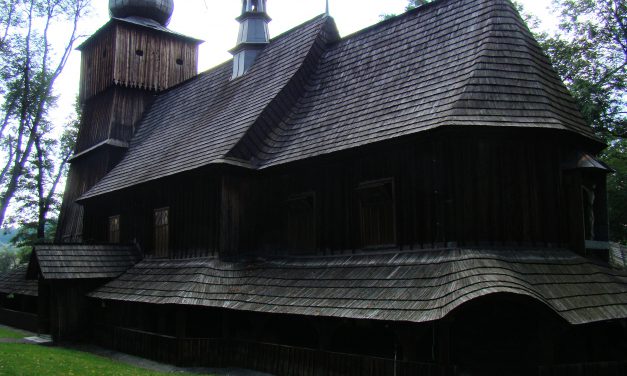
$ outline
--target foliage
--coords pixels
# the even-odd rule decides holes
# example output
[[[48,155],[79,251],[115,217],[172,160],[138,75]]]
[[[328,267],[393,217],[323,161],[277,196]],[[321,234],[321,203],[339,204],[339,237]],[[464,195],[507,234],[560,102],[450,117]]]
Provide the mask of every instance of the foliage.
[[[27,344],[0,344],[0,375],[37,375],[41,376],[52,375],[78,375],[85,376],[92,375],[96,376],[165,375],[165,373],[151,371],[131,366],[102,357],[83,352],[59,348]]]
[[[434,0],[408,0],[408,4],[406,5],[405,10],[406,12],[419,7],[423,5],[427,4],[433,1]],[[385,19],[389,19],[394,17],[398,15],[394,14],[384,14],[380,16],[380,17],[385,20]]]
[[[559,31],[556,35],[538,34],[541,44],[551,59],[554,66],[578,102],[583,115],[599,136],[607,142],[627,138],[626,96],[625,91],[627,83],[627,2],[623,0],[554,0],[554,6],[561,14]]]
[[[608,180],[608,199],[610,232],[612,240],[627,244],[627,140],[621,140],[612,144],[604,153],[603,157],[604,161],[615,169],[616,173],[609,175]]]
[[[627,238],[627,164],[625,160],[627,129],[627,96],[626,92],[627,80],[627,2],[623,0],[553,0],[553,6],[560,15],[559,31],[551,35],[547,33],[536,33],[536,37],[551,60],[555,68],[576,100],[585,119],[594,129],[598,137],[608,143],[608,147],[602,155],[602,159],[617,171],[608,177],[608,195],[610,222],[610,236],[612,240],[626,242]]]
[[[77,31],[78,21],[85,11],[90,0],[0,0],[0,91],[3,95],[0,105],[0,151],[4,161],[0,175],[0,225],[5,225],[6,210],[15,198],[22,202],[22,209],[27,208],[33,213],[30,221],[38,221],[38,237],[43,239],[48,215],[54,204],[56,188],[65,171],[66,155],[66,146],[52,134],[54,128],[47,117],[56,100],[53,94],[53,86],[64,67],[78,37]],[[55,28],[67,28],[65,42],[52,46],[50,38]],[[21,218],[18,222],[30,222]],[[24,209],[18,213],[24,215]]]

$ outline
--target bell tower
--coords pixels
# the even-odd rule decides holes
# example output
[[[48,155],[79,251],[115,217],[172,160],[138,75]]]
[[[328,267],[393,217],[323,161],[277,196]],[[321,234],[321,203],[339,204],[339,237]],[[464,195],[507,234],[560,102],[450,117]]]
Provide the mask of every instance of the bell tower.
[[[137,124],[154,95],[197,75],[198,46],[201,41],[171,31],[166,27],[174,10],[173,0],[109,0],[110,21],[79,46],[82,56],[79,90],[79,98],[82,109],[82,117],[65,191],[55,241],[60,242],[81,242],[88,239],[82,239],[83,208],[74,201],[88,190],[116,165],[123,156],[136,129]]]
[[[269,37],[268,24],[271,20],[266,11],[266,0],[242,0],[242,14],[236,19],[240,24],[239,32],[236,46],[230,51],[233,55],[233,73],[232,78],[234,79],[243,75],[247,72],[254,63],[258,55],[269,42]]]

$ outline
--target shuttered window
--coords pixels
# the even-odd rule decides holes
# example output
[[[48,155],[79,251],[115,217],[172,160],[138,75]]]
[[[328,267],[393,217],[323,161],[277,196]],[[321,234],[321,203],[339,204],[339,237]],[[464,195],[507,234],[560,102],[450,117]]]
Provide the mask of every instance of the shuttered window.
[[[155,256],[160,257],[168,257],[169,237],[169,208],[154,209],[154,246]]]
[[[120,215],[115,215],[117,216],[113,216],[109,217],[108,226],[108,242],[111,243],[119,243],[120,241]]]
[[[359,204],[360,225],[361,239],[363,247],[394,245],[396,241],[394,188],[393,179],[381,179],[383,180],[370,181],[361,183],[357,189]]]
[[[286,202],[287,214],[287,244],[289,251],[296,252],[308,252],[315,251],[316,246],[315,217],[315,196],[313,192],[310,192],[291,196]]]

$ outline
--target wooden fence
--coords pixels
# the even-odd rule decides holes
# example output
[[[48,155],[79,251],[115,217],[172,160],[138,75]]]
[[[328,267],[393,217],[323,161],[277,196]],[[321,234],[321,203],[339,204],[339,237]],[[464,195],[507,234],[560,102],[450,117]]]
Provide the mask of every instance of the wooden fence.
[[[132,329],[99,327],[94,331],[94,340],[100,345],[131,354],[163,362],[185,366],[235,367],[252,369],[277,375],[330,376],[386,376],[390,375],[405,376],[455,376],[455,367],[447,367],[434,364],[397,361],[390,359],[338,353],[311,349],[239,340],[204,338],[200,339],[182,338],[155,334]]]
[[[38,318],[37,314],[19,311],[12,310],[4,308],[0,308],[0,323],[9,326],[33,332],[38,332]]]
[[[189,338],[179,338],[125,328],[99,326],[95,329],[94,340],[100,345],[123,352],[167,363],[193,367],[235,367],[252,369],[280,376],[300,375],[305,376],[458,376],[466,375],[454,366],[445,366],[436,364],[399,361],[390,359],[339,353],[280,345],[239,340],[208,338],[195,339]],[[536,376],[622,376],[627,375],[627,362],[600,362],[568,365],[555,365],[526,368],[511,366],[520,374]],[[508,374],[510,372],[494,373],[495,369],[491,369],[487,374]]]

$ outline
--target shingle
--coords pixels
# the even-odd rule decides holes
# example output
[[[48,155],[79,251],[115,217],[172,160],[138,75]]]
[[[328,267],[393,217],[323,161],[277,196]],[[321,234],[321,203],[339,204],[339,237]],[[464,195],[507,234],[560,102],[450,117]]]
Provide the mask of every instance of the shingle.
[[[208,165],[237,160],[241,166],[259,169],[394,139],[445,126],[541,128],[561,130],[594,139],[592,129],[586,125],[572,98],[509,0],[440,0],[336,41],[336,29],[330,17],[318,17],[273,40],[265,49],[249,73],[231,82],[231,62],[227,62],[159,96],[147,112],[123,161],[81,198],[88,198]]]
[[[138,262],[141,256],[135,246],[66,244],[54,245],[38,245],[34,247],[30,268],[38,267],[43,278],[47,280],[115,278],[121,275]]]
[[[37,280],[32,280],[26,279],[26,275],[27,265],[23,265],[9,271],[4,274],[0,275],[0,293],[5,294],[11,294],[33,296],[38,296],[38,284]]]
[[[466,301],[495,293],[510,293],[528,296],[544,303],[569,322],[576,324],[622,318],[627,318],[627,274],[594,263],[567,250],[527,250],[503,251],[472,249],[420,251],[324,257],[290,257],[242,262],[232,262],[215,259],[168,260],[144,260],[124,274],[89,295],[95,298],[161,304],[178,304],[294,314],[421,322],[440,319]]]

